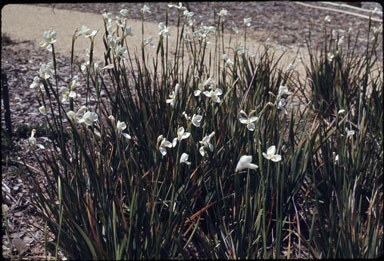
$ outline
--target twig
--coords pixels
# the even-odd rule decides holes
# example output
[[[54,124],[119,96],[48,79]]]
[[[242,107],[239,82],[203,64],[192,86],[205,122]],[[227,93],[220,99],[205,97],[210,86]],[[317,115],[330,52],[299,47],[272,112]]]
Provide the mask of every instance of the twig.
[[[342,10],[340,10],[332,8],[316,6],[300,2],[292,2],[294,3],[305,6],[320,9],[330,11],[338,12],[352,15],[363,18],[370,19],[373,21],[381,22],[384,20],[380,19],[371,17],[365,15],[357,14],[359,13],[350,12]]]

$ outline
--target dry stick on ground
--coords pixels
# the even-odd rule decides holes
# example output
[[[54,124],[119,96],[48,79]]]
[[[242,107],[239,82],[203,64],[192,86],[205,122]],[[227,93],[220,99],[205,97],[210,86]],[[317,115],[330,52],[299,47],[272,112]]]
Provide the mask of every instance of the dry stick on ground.
[[[375,18],[360,14],[352,12],[341,10],[336,9],[332,8],[316,6],[304,3],[298,2],[292,2],[294,3],[305,6],[313,8],[315,8],[329,11],[333,11],[348,14],[363,18],[370,19],[373,21],[382,22],[382,19]]]

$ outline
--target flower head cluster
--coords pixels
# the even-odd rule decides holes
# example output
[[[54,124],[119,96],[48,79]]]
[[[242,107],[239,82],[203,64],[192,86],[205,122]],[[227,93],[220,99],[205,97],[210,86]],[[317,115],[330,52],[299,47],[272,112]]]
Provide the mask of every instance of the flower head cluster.
[[[183,10],[187,10],[187,8],[183,6],[181,2],[180,1],[178,7],[177,5],[169,4],[168,5],[169,8],[175,8],[181,11]]]
[[[44,86],[42,82],[41,83],[41,78],[37,76],[35,76],[33,81],[31,85],[30,84],[30,88],[35,89],[33,88],[40,87],[40,90],[43,91],[44,91]]]
[[[195,90],[194,92],[194,96],[198,96],[205,91],[205,88],[208,87],[211,89],[212,89],[215,83],[213,79],[212,78],[208,78],[205,82],[201,83],[198,84],[198,90]]]
[[[69,119],[78,123],[81,124],[83,123],[88,126],[93,126],[94,123],[98,120],[98,116],[95,112],[87,111],[86,112],[87,108],[86,106],[82,106],[76,113],[72,110],[66,113]],[[83,112],[86,111],[85,113]]]

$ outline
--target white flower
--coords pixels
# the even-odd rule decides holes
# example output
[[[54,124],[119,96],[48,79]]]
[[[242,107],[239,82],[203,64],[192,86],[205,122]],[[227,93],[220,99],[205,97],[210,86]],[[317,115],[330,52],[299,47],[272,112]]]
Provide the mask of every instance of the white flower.
[[[193,12],[189,12],[188,10],[184,10],[183,15],[187,17],[187,18],[191,18],[194,14]]]
[[[203,156],[207,155],[205,149],[208,148],[213,152],[213,144],[210,143],[211,138],[215,135],[215,132],[212,132],[212,133],[204,137],[202,141],[199,141],[200,145],[201,143],[202,145],[199,149],[199,153]]]
[[[53,63],[51,62],[47,63],[49,64],[42,63],[40,66],[39,72],[39,76],[43,79],[47,80],[48,79],[53,75],[54,71],[53,67]]]
[[[196,127],[200,127],[201,122],[202,118],[202,117],[203,116],[194,114],[192,117],[192,121],[191,119],[192,124]]]
[[[253,122],[257,121],[259,118],[256,116],[251,116],[257,111],[253,110],[251,111],[249,115],[249,116],[242,110],[241,109],[240,114],[241,114],[245,116],[246,117],[241,116],[239,119],[239,121],[243,124],[247,124],[247,129],[251,131],[253,131],[255,130],[255,126]]]
[[[160,35],[167,38],[170,36],[170,27],[165,26],[163,22],[160,22],[158,26],[159,31],[159,35]]]
[[[67,115],[70,120],[75,121],[79,123],[79,121],[81,118],[81,116],[80,116],[83,112],[87,110],[87,107],[86,106],[82,106],[75,114],[75,112],[71,110],[67,112]]]
[[[276,152],[276,148],[273,144],[272,146],[268,148],[267,153],[263,152],[262,154],[266,159],[271,160],[275,162],[277,162],[281,160],[281,156],[279,154],[275,154]]]
[[[339,46],[343,44],[344,40],[344,36],[341,36],[338,41],[338,44]]]
[[[251,20],[253,19],[249,18],[244,18],[244,24],[246,27],[250,27],[251,25]]]
[[[69,90],[67,87],[60,87],[59,92],[62,97],[61,100],[61,102],[66,102],[68,100]]]
[[[160,144],[159,149],[163,157],[164,156],[165,156],[167,152],[166,148],[172,148],[172,143],[167,140],[162,136],[164,135],[160,135],[157,140],[157,141],[161,143]]]
[[[171,107],[173,108],[175,104],[176,100],[176,97],[179,89],[179,85],[178,82],[175,86],[175,90],[172,91],[172,94],[169,95],[169,99],[166,99],[166,103],[170,103]]]
[[[346,127],[345,129],[347,133],[347,138],[349,138],[349,137],[354,135],[355,133],[355,131],[354,130],[350,130]]]
[[[334,59],[334,54],[330,52],[328,52],[327,55],[328,60],[331,61]]]
[[[125,60],[126,58],[122,55],[125,53],[127,53],[127,48],[120,45],[117,47],[116,57],[120,57],[120,58]]]
[[[223,17],[228,15],[228,11],[226,9],[222,9],[218,14],[218,16],[219,16],[223,19],[225,18]]]
[[[118,16],[116,16],[115,21],[116,25],[121,28],[124,28],[126,24],[126,20],[128,20],[124,17]]]
[[[37,76],[35,76],[33,81],[31,85],[30,84],[30,88],[36,88],[38,85],[42,91],[44,90],[44,86],[39,77]]]
[[[331,22],[331,19],[329,15],[328,15],[326,16],[325,16],[324,20],[329,23]]]
[[[84,37],[89,38],[95,36],[97,32],[97,30],[90,31],[92,30],[87,27],[88,26],[83,25],[80,30],[79,33],[80,35],[81,33]]]
[[[36,132],[36,129],[32,129],[30,138],[28,140],[31,147],[34,148],[36,145],[36,138],[34,136]]]
[[[177,143],[178,140],[179,142],[184,139],[188,138],[190,135],[190,133],[189,132],[185,132],[184,128],[182,127],[180,127],[177,131],[177,137],[173,139],[172,144],[173,147],[175,147]]]
[[[180,163],[184,163],[188,165],[189,165],[192,163],[188,161],[189,155],[186,153],[182,153],[181,157],[180,158]]]
[[[280,98],[277,105],[277,109],[283,110],[284,114],[286,114],[287,116],[288,113],[285,107],[286,103],[286,99],[284,98]]]
[[[30,147],[34,150],[36,147],[37,146],[41,149],[45,149],[45,147],[43,145],[39,144],[37,144],[36,139],[34,136],[36,132],[36,129],[32,129],[30,138],[28,140]]]
[[[128,10],[126,9],[121,9],[119,13],[123,16],[126,17],[128,16]]]
[[[278,98],[280,98],[286,95],[292,94],[289,92],[289,91],[287,86],[280,86],[278,92]]]
[[[151,13],[150,9],[147,5],[143,5],[143,9],[142,7],[141,10],[142,14],[147,13]]]
[[[153,48],[155,48],[155,46],[152,42],[153,38],[154,37],[150,36],[148,38],[144,40],[144,47],[148,45],[149,45]]]
[[[118,120],[116,127],[118,132],[118,136],[123,135],[125,138],[130,139],[131,139],[131,136],[129,134],[121,132],[124,130],[125,130],[127,126],[126,126],[125,122],[122,122]]]
[[[82,117],[82,118],[78,120],[78,123],[84,123],[88,126],[92,126],[94,122],[96,122],[98,118],[98,115],[94,112],[87,111]]]
[[[44,39],[40,44],[41,47],[46,47],[48,51],[52,51],[52,44],[56,42],[56,31],[51,29],[43,33],[43,37]]]
[[[222,90],[218,88],[217,89],[209,91],[205,91],[202,93],[206,96],[211,98],[213,102],[220,103],[220,101],[221,101],[219,96],[222,95]]]
[[[243,155],[240,159],[237,165],[235,170],[236,172],[240,171],[244,169],[256,169],[259,167],[255,164],[251,163],[252,161],[252,156],[250,155]]]
[[[45,107],[44,106],[40,106],[42,107],[39,107],[39,112],[43,114],[43,115],[47,115],[47,112]]]
[[[109,24],[112,18],[112,13],[108,13],[104,12],[102,15],[104,20],[107,21],[108,21]]]
[[[171,8],[173,7],[179,10],[186,10],[186,7],[182,6],[182,4],[183,3],[179,2],[179,6],[171,4],[168,4],[168,7]]]
[[[198,96],[204,91],[206,87],[213,88],[210,86],[214,86],[215,83],[213,79],[212,78],[208,78],[208,79],[204,81],[206,82],[200,83],[198,85],[198,90],[195,90],[194,92],[194,96]]]

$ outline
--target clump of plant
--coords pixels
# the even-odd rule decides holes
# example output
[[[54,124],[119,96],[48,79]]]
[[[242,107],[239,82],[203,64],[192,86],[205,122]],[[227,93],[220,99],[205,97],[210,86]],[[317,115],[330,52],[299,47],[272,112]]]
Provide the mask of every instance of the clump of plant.
[[[374,111],[365,109],[358,117],[358,126],[347,107],[337,113],[334,123],[326,125],[326,110],[308,106],[302,110],[291,105],[296,92],[291,72],[280,69],[273,49],[267,48],[255,57],[246,47],[246,30],[251,24],[251,18],[244,18],[244,42],[237,43],[229,54],[224,33],[226,10],[221,10],[216,24],[209,26],[195,24],[192,13],[181,5],[169,5],[169,9],[176,9],[178,16],[177,28],[169,28],[167,22],[159,24],[159,40],[155,46],[144,30],[145,16],[151,12],[145,4],[141,10],[143,23],[141,53],[130,53],[129,41],[132,31],[126,20],[127,11],[123,9],[113,22],[111,13],[103,13],[105,29],[103,37],[105,47],[104,62],[93,61],[94,36],[100,32],[84,26],[73,35],[72,47],[79,36],[90,40],[89,61],[81,65],[81,75],[69,74],[66,86],[58,86],[59,69],[55,61],[56,31],[45,31],[42,46],[52,52],[52,62],[42,64],[34,86],[47,124],[55,133],[50,147],[38,146],[34,130],[28,141],[47,180],[46,186],[36,185],[35,205],[56,237],[56,258],[58,249],[62,249],[68,258],[79,259],[224,258],[276,258],[293,255],[292,249],[309,257],[371,257],[380,255],[383,234],[381,215],[382,184],[378,183],[382,170],[382,145],[370,142],[383,137],[376,129],[370,133]],[[383,82],[374,77],[374,97],[365,95],[361,103],[371,102],[370,106],[379,106]],[[76,91],[83,87],[87,94],[84,100],[79,99]],[[153,45],[156,55],[148,59],[146,51]],[[171,52],[168,37],[176,37],[177,41]],[[80,76],[86,80],[85,87],[79,84]],[[318,82],[321,88],[324,81],[319,73]],[[72,50],[71,69],[75,66]],[[210,49],[209,42],[215,40],[215,45]],[[313,64],[314,71],[321,70]],[[350,216],[357,208],[358,214]],[[342,240],[352,240],[349,245]]]

